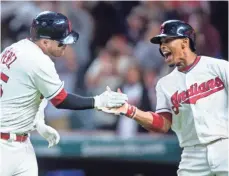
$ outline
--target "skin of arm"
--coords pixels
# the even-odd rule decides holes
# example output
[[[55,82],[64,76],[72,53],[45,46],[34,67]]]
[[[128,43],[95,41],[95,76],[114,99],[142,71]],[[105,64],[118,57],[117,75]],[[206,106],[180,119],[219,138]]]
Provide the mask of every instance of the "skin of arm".
[[[158,113],[148,112],[143,111],[138,109],[136,109],[136,112],[132,119],[133,119],[139,123],[142,126],[149,131],[165,133],[171,128],[172,121],[172,117],[171,113],[167,112]]]

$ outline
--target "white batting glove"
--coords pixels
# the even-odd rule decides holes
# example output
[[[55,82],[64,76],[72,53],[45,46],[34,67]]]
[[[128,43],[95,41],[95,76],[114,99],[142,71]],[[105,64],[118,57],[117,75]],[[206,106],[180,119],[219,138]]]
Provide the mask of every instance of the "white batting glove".
[[[45,120],[44,119],[45,117],[44,110],[48,103],[49,102],[45,99],[44,98],[40,104],[38,111],[35,118],[36,120],[35,125],[36,123],[35,127],[39,134],[48,141],[49,144],[48,147],[49,148],[54,146],[59,143],[60,137],[58,133],[55,129],[45,124]]]
[[[53,128],[47,125],[41,121],[40,121],[36,124],[36,128],[39,134],[47,140],[49,144],[48,147],[49,148],[54,146],[59,143],[60,137],[59,133]]]
[[[133,118],[133,120],[136,114],[137,108],[135,106],[131,105],[126,102],[125,103],[123,106],[116,108],[109,108],[105,107],[101,109],[103,112],[110,113],[116,115],[124,115],[130,118]],[[119,88],[118,91],[119,92],[121,93],[121,91]]]
[[[107,90],[101,94],[97,96],[94,97],[95,103],[94,107],[98,109],[99,110],[100,110],[105,107],[108,108],[114,108],[121,107],[128,99],[127,95],[120,92],[116,92],[112,91],[111,90],[107,85]]]

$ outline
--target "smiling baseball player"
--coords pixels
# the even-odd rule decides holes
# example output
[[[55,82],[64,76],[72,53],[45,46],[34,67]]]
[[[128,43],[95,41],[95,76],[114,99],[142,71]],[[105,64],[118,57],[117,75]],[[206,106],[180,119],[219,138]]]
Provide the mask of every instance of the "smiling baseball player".
[[[123,105],[127,99],[127,95],[108,90],[100,95],[93,97],[84,97],[66,92],[64,88],[64,83],[60,80],[53,63],[49,56],[59,57],[63,55],[67,45],[75,43],[79,39],[79,34],[71,29],[71,24],[67,17],[59,13],[47,11],[41,13],[33,20],[31,30],[31,38],[22,40],[6,48],[1,54],[1,82],[0,93],[1,105],[0,128],[0,176],[37,176],[38,172],[37,163],[33,147],[29,139],[29,132],[36,129],[42,136],[48,140],[50,146],[55,145],[59,140],[59,136],[56,130],[48,126],[44,122],[44,116],[43,111],[47,103],[45,99],[49,100],[56,108],[76,110],[91,109],[100,109],[103,107],[119,107]],[[43,96],[45,98],[42,103]]]
[[[104,107],[103,111],[116,114],[123,114],[133,119],[149,131],[166,132],[171,128],[176,134],[178,138],[180,146],[183,150],[178,172],[178,176],[228,176],[228,81],[228,63],[227,61],[205,56],[197,56],[195,52],[195,33],[192,27],[187,23],[177,20],[171,20],[164,22],[161,26],[161,33],[151,39],[152,43],[160,45],[160,52],[164,57],[167,64],[171,67],[176,67],[171,73],[159,80],[156,87],[157,95],[157,101],[156,112],[145,112],[138,109],[138,108],[127,103],[120,108],[110,110]]]

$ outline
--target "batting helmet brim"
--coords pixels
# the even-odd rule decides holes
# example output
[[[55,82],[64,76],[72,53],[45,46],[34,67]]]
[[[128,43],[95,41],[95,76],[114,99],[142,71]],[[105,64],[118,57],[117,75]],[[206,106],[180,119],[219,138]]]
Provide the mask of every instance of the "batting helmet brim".
[[[161,43],[161,39],[165,37],[167,37],[167,35],[165,34],[162,34],[158,35],[150,39],[150,42],[156,44],[160,44]]]
[[[79,33],[76,32],[72,30],[68,36],[67,36],[63,39],[59,40],[60,43],[67,45],[76,43],[79,38]]]
[[[161,44],[161,39],[164,38],[184,38],[184,36],[177,36],[164,34],[160,34],[150,39],[150,42],[154,44]]]

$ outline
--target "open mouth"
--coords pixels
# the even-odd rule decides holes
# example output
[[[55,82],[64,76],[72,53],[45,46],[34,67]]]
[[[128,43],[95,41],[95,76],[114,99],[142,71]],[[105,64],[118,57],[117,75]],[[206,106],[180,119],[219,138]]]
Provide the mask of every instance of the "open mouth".
[[[163,54],[165,58],[165,60],[169,60],[172,59],[172,52],[168,51],[164,51],[166,52],[163,52]]]

